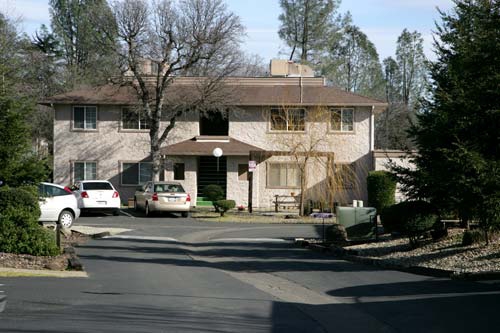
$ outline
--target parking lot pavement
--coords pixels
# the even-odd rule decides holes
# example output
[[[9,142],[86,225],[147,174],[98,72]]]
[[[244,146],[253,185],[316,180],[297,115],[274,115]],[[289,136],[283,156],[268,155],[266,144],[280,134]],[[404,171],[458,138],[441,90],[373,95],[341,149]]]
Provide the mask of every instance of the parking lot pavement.
[[[5,291],[0,290],[0,313],[4,311],[7,301],[7,297],[4,292]],[[0,288],[4,285],[0,284]]]

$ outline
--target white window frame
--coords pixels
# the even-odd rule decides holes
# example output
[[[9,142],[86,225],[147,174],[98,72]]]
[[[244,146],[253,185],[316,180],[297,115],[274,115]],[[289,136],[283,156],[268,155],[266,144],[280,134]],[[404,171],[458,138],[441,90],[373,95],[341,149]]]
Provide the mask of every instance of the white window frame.
[[[121,130],[128,131],[149,131],[150,127],[149,123],[144,118],[143,120],[141,116],[141,112],[139,109],[137,112],[138,119],[137,120],[137,127],[135,128],[125,128],[124,125],[124,116],[125,110],[130,110],[130,107],[122,107],[121,110]],[[133,111],[128,111],[131,112],[135,112]]]
[[[97,174],[97,169],[98,165],[97,161],[91,160],[92,161],[82,160],[72,161],[72,176],[73,182],[75,182],[85,180],[94,180],[98,179]],[[80,164],[83,163],[84,165],[84,169],[83,173],[84,175],[83,179],[77,179],[75,174],[76,168],[76,164]],[[93,178],[87,178],[87,172],[88,164],[94,164],[95,166],[95,174]]]
[[[151,174],[151,179],[149,179],[141,181],[140,176],[141,178],[141,165],[147,164],[151,165],[151,171],[152,169],[152,162],[147,162],[127,161],[122,161],[121,164],[120,181],[121,185],[126,186],[135,186],[142,185],[150,181],[152,181],[152,171]],[[124,183],[123,180],[124,164],[137,164],[138,166],[137,182],[135,183]]]
[[[283,132],[290,133],[288,132],[294,133],[292,132],[304,133],[306,128],[306,119],[307,115],[306,112],[307,112],[305,108],[296,107],[292,108],[275,107],[271,107],[269,110],[269,131],[274,132]],[[289,116],[289,112],[293,110],[298,110],[303,111],[303,129],[298,130],[292,129],[289,128],[294,126],[292,125],[294,124],[290,124]],[[281,112],[285,112],[286,114],[285,125],[286,129],[273,129],[273,121],[272,116],[273,110],[278,110]]]
[[[300,169],[297,163],[289,162],[271,162],[267,163],[267,183],[266,181],[267,188],[276,189],[298,189],[300,188],[301,178]],[[287,174],[291,166],[297,170],[298,178],[298,183],[295,185],[288,185],[288,180],[288,175],[285,176],[285,180],[287,184],[283,185],[281,184],[279,185],[271,184],[271,168],[276,165],[285,166],[286,166],[286,170]]]
[[[82,131],[97,131],[98,125],[98,110],[97,106],[93,105],[74,105],[72,108],[72,128],[73,130]],[[83,127],[76,127],[75,124],[76,120],[75,113],[75,109],[77,108],[83,108]],[[87,109],[89,109],[92,108],[95,110],[95,128],[93,127],[88,127],[89,123],[90,124],[87,120]]]
[[[355,131],[355,108],[353,107],[336,107],[334,108],[330,108],[330,112],[332,113],[329,120],[330,124],[330,127],[331,131],[341,133],[354,133]],[[352,121],[351,123],[352,129],[345,129],[344,126],[344,112],[348,110],[352,112]],[[333,113],[337,112],[340,111],[340,129],[337,129],[333,128],[333,120],[332,122]]]

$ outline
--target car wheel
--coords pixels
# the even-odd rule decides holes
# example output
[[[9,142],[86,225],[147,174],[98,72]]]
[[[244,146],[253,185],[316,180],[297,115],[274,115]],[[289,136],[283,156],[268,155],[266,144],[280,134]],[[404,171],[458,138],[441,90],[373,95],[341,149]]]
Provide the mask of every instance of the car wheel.
[[[188,212],[181,212],[181,216],[184,218],[186,218],[190,217],[190,213]]]
[[[71,227],[74,220],[74,217],[72,213],[68,210],[63,210],[60,214],[58,219],[58,223],[63,227],[65,228],[69,228]]]
[[[151,216],[151,213],[149,209],[149,206],[146,202],[145,209],[145,214],[147,217]]]

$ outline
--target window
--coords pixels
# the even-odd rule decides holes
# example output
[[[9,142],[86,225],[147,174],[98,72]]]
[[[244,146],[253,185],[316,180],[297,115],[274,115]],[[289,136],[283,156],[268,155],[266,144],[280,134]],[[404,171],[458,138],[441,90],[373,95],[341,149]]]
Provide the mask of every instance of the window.
[[[94,106],[74,106],[73,109],[73,128],[75,129],[92,130],[96,130],[97,116],[97,108]]]
[[[75,182],[83,180],[93,180],[97,179],[96,169],[97,167],[97,163],[95,162],[74,162],[73,167],[73,181]]]
[[[58,187],[53,186],[45,184],[40,184],[38,189],[39,191],[39,195],[42,197],[46,197],[63,196],[71,194],[71,192],[65,190]]]
[[[336,109],[331,109],[331,127],[333,131],[350,132],[354,131],[354,108],[338,108]]]
[[[305,131],[305,109],[294,109],[272,108],[270,113],[271,117],[271,130],[276,131]]]
[[[122,163],[122,174],[121,181],[123,185],[136,185],[143,184],[147,182],[152,180],[152,162],[141,162],[137,163]]]
[[[141,130],[145,130],[149,129],[149,123],[146,118],[144,114],[140,110],[127,108],[122,108],[122,128],[125,129]]]
[[[347,189],[351,189],[355,186],[357,182],[357,178],[356,173],[355,164],[339,163],[334,165],[333,182],[336,188],[338,189],[342,188]]]
[[[173,167],[174,175],[174,180],[184,180],[185,178],[185,164],[183,163],[174,163]]]
[[[238,180],[241,181],[247,181],[248,179],[248,164],[238,164]]]
[[[296,188],[300,187],[300,172],[298,167],[296,164],[286,163],[269,163],[268,166],[268,187],[275,188]]]

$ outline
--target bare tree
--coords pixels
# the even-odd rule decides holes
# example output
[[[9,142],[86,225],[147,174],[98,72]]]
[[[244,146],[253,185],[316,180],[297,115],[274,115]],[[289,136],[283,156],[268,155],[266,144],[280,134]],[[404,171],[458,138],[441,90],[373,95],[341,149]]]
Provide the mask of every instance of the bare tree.
[[[220,0],[183,0],[179,1],[167,0],[155,1],[150,5],[149,1],[135,0],[115,1],[111,8],[116,21],[116,30],[121,47],[119,54],[132,79],[125,82],[136,90],[139,110],[149,123],[150,146],[153,165],[153,178],[158,180],[161,164],[160,146],[164,143],[179,117],[187,112],[218,108],[225,104],[223,90],[225,77],[234,72],[239,66],[239,53],[238,48],[243,29],[239,17],[228,11],[226,5]],[[181,88],[173,84],[178,76],[198,76],[192,86]],[[145,60],[153,70],[144,70]],[[162,121],[166,121],[166,126],[161,128]]]

